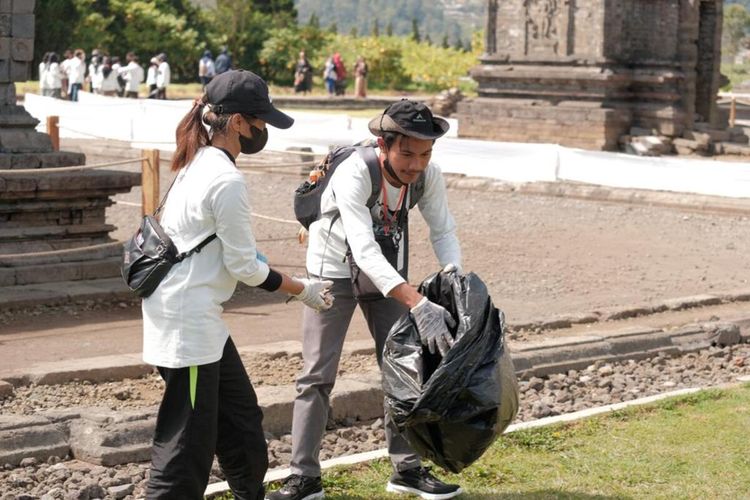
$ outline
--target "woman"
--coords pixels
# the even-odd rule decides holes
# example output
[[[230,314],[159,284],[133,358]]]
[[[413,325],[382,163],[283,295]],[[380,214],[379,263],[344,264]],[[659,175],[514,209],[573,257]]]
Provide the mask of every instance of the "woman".
[[[148,88],[148,98],[157,98],[157,75],[159,63],[158,59],[155,56],[150,59],[148,70],[147,68],[146,84]]]
[[[266,123],[282,129],[290,127],[294,120],[271,105],[265,81],[253,73],[241,70],[227,72],[214,78],[177,127],[172,169],[178,173],[166,199],[161,224],[180,251],[191,249],[212,234],[218,236],[196,253],[173,267],[154,293],[143,301],[144,337],[144,360],[156,366],[166,385],[157,418],[147,492],[147,499],[202,499],[215,453],[236,499],[248,500],[264,499],[262,482],[268,465],[266,444],[261,424],[262,415],[252,386],[225,324],[221,321],[222,303],[230,298],[238,281],[266,290],[285,292],[315,310],[329,309],[333,300],[328,291],[331,281],[295,279],[269,268],[258,255],[252,231],[247,187],[243,175],[236,169],[235,160],[240,152],[251,154],[260,151],[267,141]]]
[[[345,92],[347,84],[346,79],[346,68],[340,53],[336,52],[333,56],[333,62],[335,66],[336,74],[337,76],[335,84],[335,94],[343,96]]]
[[[119,88],[119,83],[117,78],[118,72],[113,68],[111,60],[109,57],[104,57],[101,64],[98,69],[100,76],[100,94],[107,96],[117,96]]]
[[[355,94],[356,98],[366,98],[367,78],[368,68],[363,56],[359,56],[354,67],[355,81]]]
[[[336,67],[333,60],[333,55],[326,60],[324,67],[323,77],[325,84],[326,90],[330,98],[334,96],[337,77]]]
[[[311,90],[312,76],[312,67],[306,57],[305,51],[300,51],[298,60],[295,68],[294,89],[295,93],[301,92],[305,94]]]

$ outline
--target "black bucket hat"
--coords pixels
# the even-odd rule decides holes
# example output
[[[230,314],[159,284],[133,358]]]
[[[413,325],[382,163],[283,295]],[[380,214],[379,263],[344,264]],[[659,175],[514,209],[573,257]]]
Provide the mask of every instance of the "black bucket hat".
[[[240,113],[256,117],[277,128],[286,129],[292,126],[294,119],[274,107],[268,92],[268,87],[265,81],[257,75],[249,71],[241,70],[231,70],[214,77],[206,87],[206,92],[212,111],[219,114],[234,113]]]
[[[434,140],[444,135],[449,129],[449,123],[444,119],[433,115],[430,109],[425,104],[406,99],[402,99],[386,108],[382,114],[372,119],[368,125],[370,132],[377,136],[382,136],[384,132],[396,132],[411,137],[424,140]]]

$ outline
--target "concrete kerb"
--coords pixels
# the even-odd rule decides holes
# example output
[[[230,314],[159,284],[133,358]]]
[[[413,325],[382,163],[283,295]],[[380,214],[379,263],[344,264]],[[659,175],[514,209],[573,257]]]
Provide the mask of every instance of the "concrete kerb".
[[[611,413],[633,407],[641,406],[672,398],[698,393],[709,388],[687,388],[624,402],[583,410],[576,412],[529,421],[510,425],[503,433],[508,434],[519,431],[572,422],[592,417]],[[321,462],[321,469],[326,470],[336,467],[359,464],[388,457],[388,449],[379,449],[372,451],[339,457]],[[265,483],[279,481],[292,473],[289,468],[275,469],[268,471],[264,479]],[[209,484],[205,492],[205,496],[211,498],[229,491],[228,483],[224,482]],[[738,377],[738,383],[750,382],[750,377]]]
[[[17,416],[0,416],[0,463],[18,464],[23,457],[32,456],[42,460],[53,456],[64,456],[70,450],[76,458],[104,465],[147,460],[156,407],[127,412],[102,409],[77,409],[43,412],[33,418]],[[650,357],[662,353],[673,355],[696,351],[707,347],[718,341],[737,343],[749,339],[750,316],[730,323],[718,322],[687,326],[670,331],[631,327],[612,332],[551,339],[539,342],[509,343],[517,373],[525,377],[564,373],[572,369],[582,369],[598,361],[610,362]],[[61,383],[75,380],[108,381],[151,374],[152,368],[141,361],[140,354],[93,358],[77,361],[74,366],[60,362],[37,365],[30,372],[4,377],[11,382],[20,385],[30,383]],[[372,371],[362,374],[341,376],[334,387],[331,399],[332,417],[339,421],[364,421],[383,417],[383,397],[379,373]],[[296,391],[293,385],[256,387],[256,393],[265,414],[264,425],[267,431],[277,435],[290,432],[293,403]],[[300,355],[300,342],[284,342],[261,347],[243,348],[241,352],[265,352],[273,356]],[[368,340],[346,343],[346,353],[373,354],[374,349]],[[40,436],[47,440],[48,445],[40,446]]]

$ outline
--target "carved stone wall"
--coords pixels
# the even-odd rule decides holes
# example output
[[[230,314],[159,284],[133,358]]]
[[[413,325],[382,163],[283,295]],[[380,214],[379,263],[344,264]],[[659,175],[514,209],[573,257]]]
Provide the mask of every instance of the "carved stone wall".
[[[519,119],[531,105],[539,127],[529,125],[529,139],[580,146],[592,137],[590,148],[617,149],[617,137],[634,126],[654,129],[663,134],[677,136],[692,128],[697,115],[717,126],[720,119],[713,97],[718,92],[722,9],[722,0],[489,0],[487,29],[495,32],[487,35],[488,49],[471,75],[478,83],[478,106],[466,100],[458,106],[459,136],[482,137],[504,140],[521,140],[518,129],[504,120],[488,121],[475,117],[479,109],[485,117],[494,110],[502,114],[516,108],[520,111],[510,114]],[[589,117],[568,131],[570,115]],[[616,119],[609,112],[591,113],[592,106],[602,110],[614,110]],[[540,138],[538,130],[549,129],[551,133]],[[591,134],[580,131],[590,127]]]

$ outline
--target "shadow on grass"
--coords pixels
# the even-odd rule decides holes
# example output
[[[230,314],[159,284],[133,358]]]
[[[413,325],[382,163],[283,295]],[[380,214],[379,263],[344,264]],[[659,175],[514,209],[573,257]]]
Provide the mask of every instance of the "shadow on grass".
[[[526,493],[478,493],[474,494],[470,493],[465,493],[455,498],[458,500],[630,500],[632,497],[620,495],[604,495],[590,494],[582,492],[571,492],[555,490],[540,490]],[[365,495],[346,495],[326,494],[326,500],[391,500],[402,497],[397,495],[387,494],[373,497],[371,494]],[[404,497],[405,498],[417,498],[414,496]]]

